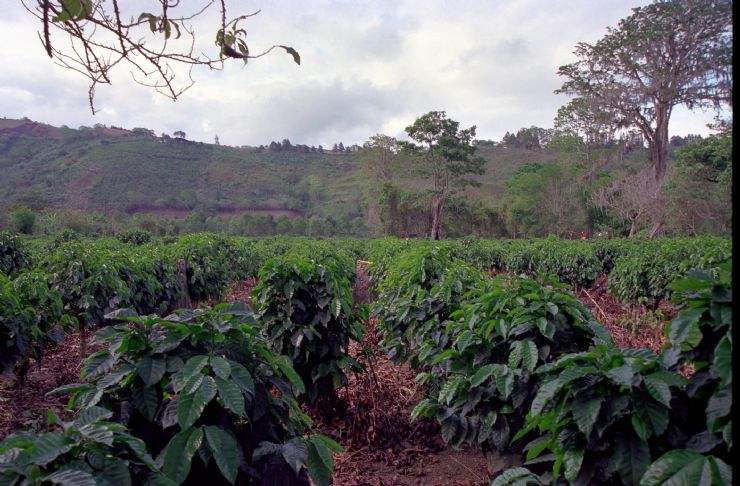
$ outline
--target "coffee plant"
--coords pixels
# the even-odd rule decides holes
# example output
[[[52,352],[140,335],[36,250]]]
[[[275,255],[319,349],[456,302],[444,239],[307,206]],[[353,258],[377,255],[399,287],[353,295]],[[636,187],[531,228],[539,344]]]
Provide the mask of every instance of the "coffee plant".
[[[417,370],[423,362],[430,363],[433,354],[447,346],[449,339],[446,324],[450,316],[462,303],[464,294],[482,283],[484,274],[463,262],[451,259],[447,251],[438,247],[427,247],[408,251],[399,255],[379,286],[379,291],[373,312],[377,318],[383,338],[383,345],[394,362],[408,362]]]
[[[119,232],[116,236],[117,239],[123,243],[126,243],[134,245],[140,245],[148,243],[152,240],[152,234],[147,231],[141,230],[127,230],[125,231]]]
[[[63,303],[58,293],[50,289],[47,283],[48,275],[38,270],[21,273],[13,282],[0,273],[0,372],[15,370],[18,385],[23,383],[30,364],[30,359],[40,360],[46,346],[58,344],[64,338],[64,329],[71,323],[63,313]]]
[[[108,316],[127,321],[98,330],[93,343],[105,344],[105,348],[87,359],[81,371],[82,383],[60,387],[56,392],[72,392],[69,407],[85,411],[97,406],[111,411],[113,420],[127,427],[132,435],[143,440],[165,477],[174,484],[202,482],[217,476],[227,483],[245,482],[249,484],[271,483],[308,485],[305,466],[316,484],[328,484],[332,466],[330,450],[341,450],[331,439],[309,434],[310,420],[300,410],[294,396],[304,390],[302,382],[287,360],[274,354],[260,334],[258,323],[245,304],[222,304],[211,310],[183,311],[165,318],[137,316],[133,311],[121,310]]]
[[[619,478],[623,484],[638,484],[660,445],[659,439],[671,426],[669,419],[671,401],[678,389],[686,384],[687,380],[679,374],[666,369],[661,358],[649,350],[620,349],[606,344],[599,344],[590,351],[561,355],[557,361],[539,367],[537,371],[543,381],[532,403],[527,419],[527,425],[514,438],[518,438],[535,429],[541,435],[526,446],[526,460],[532,463],[552,461],[552,472],[555,480],[562,474],[569,483],[607,483]]]
[[[540,364],[549,362],[560,353],[585,350],[592,344],[595,324],[589,310],[571,294],[564,291],[563,284],[542,285],[532,279],[500,275],[488,283],[483,290],[474,294],[451,317],[455,321],[447,325],[447,334],[455,337],[453,342],[430,362],[443,368],[444,381],[433,395],[419,403],[412,414],[412,418],[423,416],[434,418],[440,423],[444,441],[458,447],[463,442],[479,443],[489,450],[493,448],[501,451],[518,449],[510,444],[511,438],[519,429],[541,381],[535,370]],[[416,377],[423,382],[435,377],[435,370]]]
[[[30,264],[24,248],[18,236],[4,231],[0,233],[0,273],[10,276],[13,276]]]
[[[359,371],[362,366],[348,354],[350,340],[360,341],[365,330],[359,319],[366,313],[363,309],[353,310],[353,296],[352,291],[353,269],[330,257],[326,257],[319,261],[286,255],[282,258],[268,260],[259,273],[260,284],[253,291],[255,309],[264,327],[264,333],[274,352],[288,356],[306,388],[308,402],[314,404],[319,397],[333,397],[335,390],[347,380],[345,371]]]
[[[11,435],[0,442],[0,484],[9,486],[58,484],[79,486],[109,484],[127,486],[132,484],[132,471],[136,471],[134,477],[139,476],[155,483],[160,479],[159,469],[147,451],[144,442],[129,434],[126,428],[117,423],[109,421],[114,413],[101,407],[91,407],[80,413],[72,422],[62,422],[53,412],[49,412],[49,426],[59,429],[38,435],[30,432],[21,432]]]

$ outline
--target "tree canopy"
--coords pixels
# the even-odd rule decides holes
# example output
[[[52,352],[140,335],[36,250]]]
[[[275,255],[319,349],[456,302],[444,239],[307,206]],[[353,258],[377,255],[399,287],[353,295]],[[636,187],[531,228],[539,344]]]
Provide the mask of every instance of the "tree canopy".
[[[441,239],[441,223],[444,204],[451,191],[470,185],[477,185],[476,181],[467,176],[484,173],[485,162],[483,158],[474,156],[477,147],[472,144],[475,137],[476,127],[460,130],[458,122],[448,118],[445,111],[431,111],[416,119],[413,124],[404,129],[412,141],[399,143],[406,151],[415,154],[419,163],[419,172],[431,178],[433,185],[433,196],[431,206],[431,239],[436,240]]]
[[[620,21],[616,28],[608,28],[608,34],[593,45],[584,42],[577,44],[575,52],[579,60],[559,68],[558,73],[567,80],[556,92],[580,97],[599,107],[599,111],[611,113],[619,127],[638,127],[651,149],[655,180],[662,180],[666,171],[666,148],[669,142],[668,127],[673,107],[683,105],[691,109],[732,103],[732,0],[660,0],[647,6],[634,8],[632,15]]]

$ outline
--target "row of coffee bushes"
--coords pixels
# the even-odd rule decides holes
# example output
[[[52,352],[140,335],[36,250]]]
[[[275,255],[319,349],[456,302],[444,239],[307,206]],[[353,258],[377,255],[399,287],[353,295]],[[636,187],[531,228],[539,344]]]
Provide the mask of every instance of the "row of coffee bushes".
[[[413,417],[426,416],[439,421],[443,439],[450,444],[479,443],[487,453],[513,457],[523,456],[528,468],[509,469],[496,484],[554,484],[560,481],[576,484],[656,484],[683,479],[697,485],[704,474],[718,484],[728,483],[731,469],[727,464],[732,447],[731,424],[731,265],[716,266],[710,271],[690,271],[689,278],[668,286],[682,311],[668,328],[669,345],[659,356],[648,350],[618,349],[604,329],[573,295],[556,282],[540,283],[529,278],[505,275],[475,280],[466,263],[455,259],[443,249],[422,248],[399,254],[378,284],[379,298],[374,307],[386,347],[395,359],[407,362],[420,372],[416,379],[427,385],[426,396],[414,410]],[[689,364],[697,371],[687,379],[680,372]],[[472,278],[463,284],[460,271]]]
[[[336,398],[336,388],[346,381],[346,372],[361,369],[348,355],[349,339],[360,340],[364,330],[351,293],[354,266],[340,258],[326,254],[310,260],[293,255],[268,260],[259,272],[260,286],[254,290],[255,312],[244,304],[220,304],[212,310],[180,311],[164,319],[153,316],[140,316],[131,308],[108,314],[107,319],[128,321],[102,328],[93,341],[106,346],[86,360],[81,373],[82,382],[61,387],[58,391],[72,393],[69,406],[79,411],[73,423],[63,423],[53,416],[52,424],[62,429],[40,435],[22,432],[0,442],[0,480],[7,485],[32,480],[55,483],[192,484],[215,480],[219,484],[280,484],[309,486],[309,475],[313,484],[328,486],[333,466],[331,454],[342,448],[330,439],[311,432],[310,421],[298,405],[302,401],[310,407]]]
[[[579,287],[590,287],[601,275],[609,274],[609,291],[625,303],[647,303],[656,306],[661,300],[671,298],[668,283],[683,276],[691,268],[709,266],[732,256],[732,242],[728,239],[712,237],[691,238],[663,238],[655,240],[622,239],[572,240],[561,240],[553,238],[532,240],[477,240],[469,238],[439,242],[419,241],[407,241],[390,238],[372,241],[368,252],[369,258],[374,264],[373,271],[379,280],[386,273],[388,264],[398,253],[410,248],[428,248],[434,246],[446,249],[450,255],[460,259],[480,269],[532,276],[553,276],[562,283]]]

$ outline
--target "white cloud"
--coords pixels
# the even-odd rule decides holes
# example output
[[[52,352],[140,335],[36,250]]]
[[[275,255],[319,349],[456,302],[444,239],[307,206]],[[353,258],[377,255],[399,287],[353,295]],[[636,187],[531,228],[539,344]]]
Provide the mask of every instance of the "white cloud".
[[[239,2],[230,2],[231,14],[236,15],[262,8],[260,15],[243,21],[253,53],[277,43],[294,46],[301,54],[302,66],[296,66],[285,52],[278,50],[245,66],[230,62],[223,71],[193,70],[196,84],[175,103],[134,82],[125,67],[114,76],[113,86],[99,86],[95,103],[100,112],[94,118],[88,110],[86,78],[52,64],[37,39],[38,22],[19,5],[8,6],[0,23],[0,58],[5,66],[0,72],[0,115],[75,126],[99,123],[128,127],[148,127],[158,133],[184,130],[191,139],[211,142],[216,133],[225,145],[257,145],[288,138],[294,143],[331,145],[336,142],[360,143],[379,131],[401,137],[404,127],[428,110],[444,110],[464,126],[477,125],[479,138],[500,139],[505,132],[532,125],[549,127],[558,108],[568,99],[552,93],[562,82],[556,74],[558,66],[574,60],[572,51],[578,41],[596,42],[607,28],[630,13],[630,8],[648,1],[578,0],[522,0],[514,2],[474,0],[409,0],[403,1],[275,0],[250,3],[249,11]],[[198,37],[195,51],[215,54],[213,36],[220,20],[213,9],[194,24]],[[705,124],[712,119],[712,113],[694,114],[677,109],[671,128],[672,133],[706,133]],[[130,13],[152,10],[157,2],[140,0],[125,3]]]

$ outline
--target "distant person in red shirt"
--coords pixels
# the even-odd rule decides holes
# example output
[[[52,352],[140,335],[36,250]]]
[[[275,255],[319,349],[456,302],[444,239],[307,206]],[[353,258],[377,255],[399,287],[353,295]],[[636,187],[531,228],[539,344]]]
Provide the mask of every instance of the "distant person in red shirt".
[[[587,239],[587,234],[585,231],[581,233],[581,239]]]

